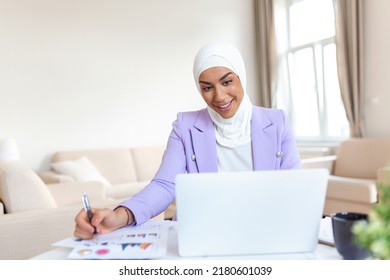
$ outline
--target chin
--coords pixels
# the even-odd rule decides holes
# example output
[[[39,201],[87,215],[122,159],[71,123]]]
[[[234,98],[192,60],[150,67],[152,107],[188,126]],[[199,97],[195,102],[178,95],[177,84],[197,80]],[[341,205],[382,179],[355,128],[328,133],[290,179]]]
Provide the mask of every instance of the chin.
[[[235,113],[227,112],[222,113],[224,114],[219,113],[220,116],[225,119],[229,119],[233,117]]]
[[[220,111],[216,108],[214,108],[214,111],[218,113],[221,117],[225,119],[229,119],[233,117],[235,114],[237,110],[234,110],[234,108],[230,108],[230,110],[226,111]]]

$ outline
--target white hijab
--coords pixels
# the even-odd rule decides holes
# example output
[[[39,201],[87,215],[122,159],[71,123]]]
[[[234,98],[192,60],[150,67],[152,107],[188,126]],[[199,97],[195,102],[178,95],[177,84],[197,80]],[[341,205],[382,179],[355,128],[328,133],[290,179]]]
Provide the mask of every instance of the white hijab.
[[[233,45],[225,43],[212,43],[206,45],[199,50],[194,60],[193,71],[195,82],[200,93],[201,91],[199,83],[199,78],[202,72],[213,67],[225,67],[231,70],[239,77],[243,90],[243,98],[239,107],[234,116],[228,119],[223,118],[215,111],[211,107],[207,107],[209,114],[214,124],[216,132],[216,139],[219,144],[225,147],[232,148],[245,144],[251,141],[251,127],[252,105],[246,92],[246,73],[244,63],[240,53]]]

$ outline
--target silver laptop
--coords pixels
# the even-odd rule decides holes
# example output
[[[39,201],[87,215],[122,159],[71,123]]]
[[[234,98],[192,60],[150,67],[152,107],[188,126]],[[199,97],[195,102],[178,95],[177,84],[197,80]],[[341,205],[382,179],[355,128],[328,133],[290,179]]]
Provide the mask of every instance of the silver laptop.
[[[182,174],[176,177],[176,196],[178,228],[178,245],[179,253],[182,257],[277,254],[309,253],[314,251],[318,242],[318,235],[320,223],[322,217],[328,178],[328,169],[300,169],[298,170],[263,171],[246,172],[220,173]]]

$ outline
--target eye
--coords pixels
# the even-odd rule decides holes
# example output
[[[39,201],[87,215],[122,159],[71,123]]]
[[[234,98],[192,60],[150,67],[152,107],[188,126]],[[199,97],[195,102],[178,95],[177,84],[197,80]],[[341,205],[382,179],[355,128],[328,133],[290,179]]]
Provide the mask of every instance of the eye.
[[[204,87],[203,86],[202,91],[207,92],[211,91],[212,89],[212,87],[210,86],[205,86],[207,87]]]
[[[234,81],[232,80],[225,80],[227,81],[223,81],[222,85],[224,86],[228,86]]]

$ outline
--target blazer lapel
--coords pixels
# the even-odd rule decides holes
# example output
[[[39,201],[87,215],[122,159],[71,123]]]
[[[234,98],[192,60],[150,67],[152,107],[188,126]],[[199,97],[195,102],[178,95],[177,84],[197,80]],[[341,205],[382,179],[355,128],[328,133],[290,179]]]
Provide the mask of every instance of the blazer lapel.
[[[254,170],[267,170],[274,169],[276,164],[276,153],[278,145],[277,129],[276,125],[272,123],[264,112],[255,108],[254,106],[252,115],[251,126],[252,150]],[[198,172],[218,172],[218,167],[215,132],[214,127],[211,119],[206,109],[202,110],[194,124],[190,129],[194,154]],[[270,160],[274,157],[274,161]]]
[[[218,167],[216,145],[215,130],[211,119],[207,111],[208,110],[202,110],[194,124],[194,125],[190,130],[195,158],[196,164],[199,172],[218,172]]]
[[[252,151],[254,170],[266,170],[275,168],[276,161],[269,160],[273,158],[276,160],[275,152],[277,149],[278,144],[277,141],[277,128],[268,118],[261,110],[257,110],[254,106],[253,111],[251,125]]]

